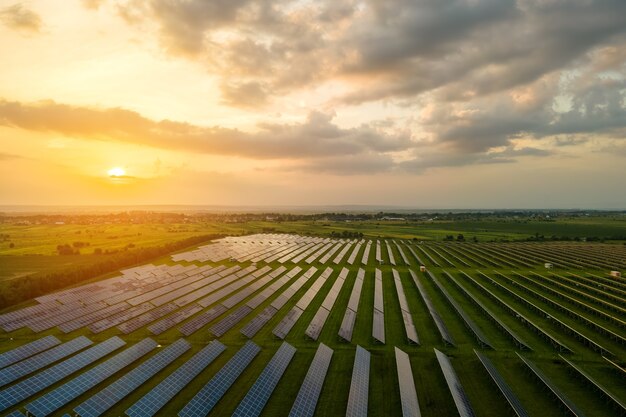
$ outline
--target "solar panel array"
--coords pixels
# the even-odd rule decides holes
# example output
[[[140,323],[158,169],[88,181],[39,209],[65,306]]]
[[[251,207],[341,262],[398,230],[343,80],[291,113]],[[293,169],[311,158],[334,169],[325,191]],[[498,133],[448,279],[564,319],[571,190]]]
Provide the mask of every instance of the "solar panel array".
[[[382,272],[376,268],[375,273],[374,302],[372,332],[373,339],[381,343],[385,343],[384,309],[383,294]]]
[[[443,353],[436,349],[434,349],[436,356],[445,379],[460,417],[471,417],[475,415],[465,392],[448,357]]]
[[[166,331],[190,317],[203,309],[203,307],[197,304],[193,303],[186,306],[180,309],[172,314],[161,320],[148,326],[148,330],[155,335],[158,335]]]
[[[286,342],[283,342],[277,351],[233,413],[233,417],[241,417],[246,416],[248,417],[260,415],[262,411],[294,355],[297,349]]]
[[[368,417],[368,412],[369,382],[371,354],[362,347],[357,345],[350,387],[346,413],[346,417]]]
[[[421,415],[410,360],[408,354],[395,347],[395,354],[396,364],[400,393],[403,417],[420,417]]]
[[[227,348],[217,340],[213,340],[150,391],[125,411],[129,417],[148,417],[154,415],[185,387]]]
[[[367,265],[369,259],[369,255],[371,251],[371,240],[368,240],[363,254],[362,257],[361,262],[363,265]]]
[[[19,361],[57,345],[61,343],[55,336],[48,336],[36,340],[6,352],[0,354],[0,369]]]
[[[490,376],[515,413],[519,417],[528,417],[528,414],[516,395],[514,393],[488,357],[476,350],[473,350]]]
[[[393,254],[391,246],[387,243],[385,245],[387,249],[389,260],[390,264],[395,266],[396,264],[395,258]]]
[[[426,305],[429,312],[444,342],[450,345],[454,346],[455,344],[454,340],[443,320],[440,316],[435,307],[432,303],[426,292],[426,291],[415,272],[411,270],[409,271],[421,297]]]
[[[66,377],[94,362],[126,344],[123,340],[115,336],[68,359],[30,377],[6,388],[0,392],[0,412],[47,388]]]
[[[315,281],[313,284],[298,301],[295,306],[291,309],[279,324],[273,329],[273,334],[280,339],[284,339],[290,331],[304,311],[313,300],[316,295],[333,271],[331,268],[327,268]]]
[[[83,335],[77,338],[40,353],[0,370],[0,386],[3,386],[45,367],[82,349],[94,343]]]
[[[334,283],[329,292],[326,296],[311,322],[305,331],[305,334],[313,340],[317,340],[320,334],[336,300],[344,284],[349,271],[348,269],[343,268]]]
[[[179,417],[204,417],[208,414],[257,355],[261,349],[253,341],[248,341],[214,376],[193,398],[178,414]]]
[[[554,397],[573,415],[577,417],[584,417],[585,414],[560,390],[534,363],[516,352],[516,354],[537,379],[542,382],[545,387],[547,387]]]
[[[177,341],[160,351],[120,378],[85,401],[73,409],[82,417],[96,417],[102,415],[109,409],[125,397],[138,388],[153,376],[175,360],[192,347],[185,339],[178,339]]]
[[[445,273],[453,284],[471,301],[491,320],[509,337],[513,340],[516,345],[521,349],[525,349],[532,350],[526,342],[514,331],[495,314],[478,299],[472,295],[469,291],[460,284],[459,281],[450,274],[446,272]]]
[[[289,414],[290,417],[313,417],[317,404],[332,357],[333,353],[332,349],[322,343],[321,342],[302,384]]]
[[[408,341],[411,343],[419,344],[419,340],[408,303],[401,281],[400,276],[397,270],[392,269],[393,278],[401,309],[401,314],[402,312],[404,326]]]
[[[349,342],[351,341],[357,314],[358,307],[362,288],[364,282],[365,270],[360,268],[357,275],[350,297],[347,308],[338,333],[340,337]]]
[[[227,311],[227,308],[220,304],[211,309],[200,314],[196,316],[191,320],[185,323],[179,327],[180,332],[185,336],[189,336]]]
[[[140,358],[157,347],[157,343],[150,338],[146,338],[102,363],[92,368],[61,386],[36,399],[25,406],[28,413],[36,417],[43,417],[49,415],[87,391]]]
[[[487,337],[473,320],[469,316],[465,311],[456,301],[430,271],[426,271],[438,289],[443,295],[444,297],[453,308],[453,309],[463,321],[467,327],[476,338],[480,345],[484,347],[492,348],[492,344]]]

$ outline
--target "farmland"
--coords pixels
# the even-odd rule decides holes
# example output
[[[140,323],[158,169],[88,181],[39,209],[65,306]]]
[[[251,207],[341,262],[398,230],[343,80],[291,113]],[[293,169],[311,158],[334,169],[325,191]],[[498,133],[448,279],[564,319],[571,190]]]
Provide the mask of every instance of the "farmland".
[[[422,416],[458,415],[434,348],[446,354],[476,416],[512,415],[511,409],[474,351],[486,356],[530,416],[564,416],[562,407],[524,361],[530,361],[584,416],[620,415],[620,405],[603,397],[579,376],[572,378],[580,368],[624,404],[626,389],[623,383],[624,337],[626,281],[608,276],[610,270],[626,270],[626,248],[620,244],[573,242],[471,242],[401,239],[370,239],[375,223],[362,227],[364,239],[335,239],[278,234],[266,234],[225,239],[155,260],[150,264],[88,282],[92,289],[82,294],[78,289],[38,299],[41,305],[55,300],[55,313],[18,320],[1,313],[3,352],[52,334],[64,343],[84,335],[96,344],[117,336],[127,343],[124,350],[149,337],[165,349],[181,338],[189,342],[190,348],[106,411],[106,415],[124,415],[128,409],[214,339],[227,347],[162,408],[157,415],[177,415],[250,339],[261,349],[213,408],[211,415],[228,415],[234,412],[285,340],[296,351],[262,411],[262,415],[288,415],[321,342],[334,351],[314,414],[320,416],[346,415],[357,345],[370,353],[368,416],[402,415],[401,384],[396,369],[395,346],[407,353]],[[58,408],[58,412],[70,412],[156,354],[150,352]],[[77,375],[91,371],[115,352],[6,409],[33,410],[34,399],[53,393]],[[362,280],[350,340],[338,336],[358,280]],[[382,310],[383,342],[374,336],[375,309]],[[444,235],[463,233],[471,237],[473,232],[458,225],[440,230]],[[407,337],[407,311],[420,343],[411,343]],[[251,331],[251,322],[264,311],[267,315],[262,326]],[[305,227],[306,223],[274,224],[275,229]],[[269,227],[263,222],[246,224],[247,230]],[[385,225],[386,233],[405,234],[393,225]],[[289,311],[301,310],[298,320],[289,320]],[[35,301],[9,309],[19,312],[19,308],[39,305]],[[315,225],[327,237],[331,226]],[[186,316],[179,312],[194,306]],[[503,236],[516,236],[510,229]],[[27,375],[10,383],[19,384]],[[277,336],[277,328],[288,329]]]

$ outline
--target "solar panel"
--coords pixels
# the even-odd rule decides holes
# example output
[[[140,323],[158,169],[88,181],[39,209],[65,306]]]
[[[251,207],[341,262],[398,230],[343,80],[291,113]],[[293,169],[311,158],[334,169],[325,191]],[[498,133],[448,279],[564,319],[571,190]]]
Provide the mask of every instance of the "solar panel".
[[[276,336],[281,339],[284,339],[300,317],[303,313],[303,311],[295,305],[287,314],[279,324],[274,328],[273,333]]]
[[[409,270],[413,280],[415,283],[419,293],[427,307],[432,318],[444,342],[454,346],[455,344],[454,340],[448,330],[443,320],[439,315],[436,309],[429,298],[423,285],[418,278],[414,271]]]
[[[314,413],[333,354],[333,350],[327,346],[321,343],[318,348],[292,407],[289,416],[292,417],[312,417]]]
[[[317,340],[323,328],[324,324],[330,313],[326,308],[320,307],[313,318],[306,330],[305,333],[307,336],[314,340]]]
[[[436,349],[434,349],[436,356],[453,399],[460,417],[470,417],[474,416],[474,412],[462,386],[456,374],[448,357],[443,353]]]
[[[217,337],[220,337],[233,327],[248,315],[252,310],[249,306],[243,305],[229,315],[213,326],[211,327],[210,332]]]
[[[155,335],[158,335],[168,330],[203,309],[202,307],[194,303],[186,306],[175,312],[169,316],[158,322],[151,324],[147,329]]]
[[[411,365],[408,354],[395,347],[395,356],[400,392],[403,417],[420,417],[421,415],[413,375]]]
[[[368,398],[369,386],[370,360],[371,354],[361,346],[357,346],[350,388],[347,408],[346,413],[346,417],[367,417],[368,413]]]
[[[227,347],[215,339],[206,346],[186,362],[130,407],[126,412],[129,417],[149,417],[155,414],[177,394],[184,388],[201,372],[221,354]]]
[[[384,314],[376,309],[373,312],[373,316],[372,335],[374,339],[382,343],[385,343]]]
[[[430,271],[427,272],[431,279],[447,301],[451,305],[458,315],[462,319],[466,326],[474,335],[478,341],[481,346],[486,347],[492,348],[492,344],[486,336],[482,331],[470,317],[466,314],[464,310],[448,292]]]
[[[45,367],[76,352],[94,343],[84,336],[82,336],[31,357],[22,361],[0,370],[0,386],[8,384],[22,377]]]
[[[233,413],[233,417],[252,416],[256,416],[260,415],[264,407],[279,381],[294,355],[297,349],[284,341],[251,388]]]
[[[7,417],[24,417],[24,414],[20,412],[22,411],[16,410],[6,416]]]
[[[157,343],[150,338],[146,338],[102,363],[87,371],[61,386],[51,391],[29,403],[25,407],[29,413],[36,417],[43,417],[49,415],[114,374],[140,358],[147,353],[156,348]]]
[[[129,308],[129,306],[125,301],[120,303],[116,304],[83,316],[77,318],[71,321],[66,322],[59,325],[58,328],[65,333],[68,333],[97,321],[101,320],[106,317],[115,314],[119,313]]]
[[[89,365],[108,354],[126,344],[123,340],[116,336],[86,350],[29,378],[0,391],[0,411],[5,410],[15,404],[45,389],[64,378],[81,369]]]
[[[244,326],[240,332],[247,337],[250,338],[254,337],[267,322],[276,314],[278,310],[271,306],[268,306],[245,326]]]
[[[76,407],[74,411],[82,417],[95,417],[103,414],[114,405],[132,392],[165,367],[191,348],[191,345],[183,339],[178,339],[176,342],[163,349],[129,372]]]
[[[46,337],[36,340],[11,350],[0,354],[0,368],[3,368],[21,360],[57,345],[61,343],[55,336],[47,336]]]
[[[343,319],[338,333],[340,337],[349,342],[351,341],[357,314],[352,309],[347,309]]]
[[[179,417],[205,417],[213,408],[261,350],[254,342],[248,341],[214,376],[194,397],[178,414]]]
[[[153,309],[147,312],[121,324],[116,327],[125,334],[128,334],[144,326],[157,320],[158,319],[179,308],[175,303],[169,303]]]
[[[489,358],[476,350],[473,350],[496,385],[518,417],[528,417],[527,413],[520,401],[503,378]]]
[[[516,352],[516,354],[532,372],[550,391],[556,399],[558,399],[563,406],[573,415],[579,417],[584,417],[584,413],[578,409],[576,405],[542,372],[536,365]]]
[[[375,283],[374,304],[374,308],[380,312],[384,312],[383,290],[382,281],[382,273],[379,269],[375,269]]]
[[[413,321],[408,303],[401,281],[399,273],[393,268],[392,272],[397,293],[400,305],[403,318],[403,321],[408,341],[414,343],[419,344],[419,340],[415,326]]]
[[[184,336],[188,336],[194,333],[201,328],[221,315],[227,310],[224,306],[220,304],[209,310],[198,315],[191,320],[179,327],[179,329]]]

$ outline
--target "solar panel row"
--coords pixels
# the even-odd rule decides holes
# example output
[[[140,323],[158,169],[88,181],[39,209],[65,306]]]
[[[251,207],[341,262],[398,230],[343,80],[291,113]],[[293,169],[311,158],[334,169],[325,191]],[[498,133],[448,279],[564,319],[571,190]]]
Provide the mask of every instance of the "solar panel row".
[[[436,349],[434,349],[436,356],[445,379],[460,417],[473,417],[474,413],[468,398],[456,374],[448,357],[443,353]]]
[[[433,320],[441,336],[443,341],[448,344],[454,346],[455,344],[454,340],[449,332],[447,327],[429,298],[423,285],[418,278],[417,274],[413,271],[409,270],[413,280],[414,281],[422,299],[426,305]]]
[[[419,340],[408,303],[401,281],[400,276],[397,270],[392,269],[393,278],[401,309],[402,316],[406,334],[409,343],[419,344]]]
[[[192,334],[227,311],[227,310],[224,306],[220,304],[211,309],[200,314],[195,317],[189,321],[179,327],[180,332],[186,336],[188,336]]]
[[[129,417],[149,417],[154,415],[162,408],[184,388],[225,350],[226,346],[216,340],[213,340],[150,391],[125,411]]]
[[[0,370],[0,386],[5,385],[45,367],[78,351],[94,343],[84,336],[82,336],[62,344],[40,353]]]
[[[128,334],[146,325],[155,321],[160,318],[179,308],[175,303],[169,303],[153,309],[130,320],[120,324],[116,327],[125,334]]]
[[[444,297],[453,308],[457,315],[462,319],[466,326],[475,337],[480,345],[483,347],[492,348],[492,344],[487,337],[473,320],[469,316],[465,311],[448,292],[431,272],[427,270],[427,273],[438,289]]]
[[[345,280],[349,272],[347,268],[343,268],[338,277],[333,284],[329,292],[326,296],[317,312],[305,332],[307,336],[314,340],[318,338],[337,298],[345,282]]]
[[[362,347],[357,345],[349,394],[346,415],[346,417],[368,417],[368,401],[369,385],[370,363],[371,354]]]
[[[375,273],[374,304],[373,314],[372,335],[374,340],[384,344],[385,342],[384,310],[383,294],[382,271],[376,268]],[[380,249],[378,245],[376,249]]]
[[[403,417],[420,417],[421,415],[410,360],[408,354],[395,347],[395,355],[397,372],[400,392],[402,411]]]
[[[516,352],[517,355],[536,378],[546,387],[547,387],[554,397],[573,415],[577,417],[584,417],[584,413],[556,386],[534,363]]]
[[[59,325],[58,328],[65,333],[68,333],[97,321],[104,319],[105,317],[120,313],[130,307],[126,302],[121,302],[119,303],[91,313],[77,318],[71,321],[66,322]]]
[[[290,417],[313,417],[317,404],[333,354],[333,350],[327,346],[321,343],[318,348],[289,414]]]
[[[192,347],[185,339],[178,339],[176,342],[161,350],[132,370],[115,381],[73,409],[82,417],[95,417],[100,416],[125,397],[138,388],[153,376]]]
[[[28,413],[36,417],[44,417],[54,412],[87,391],[140,358],[157,347],[157,343],[150,338],[146,338],[102,363],[92,368],[61,386],[36,399],[25,406]]]
[[[0,392],[0,412],[47,388],[57,382],[103,357],[126,344],[123,340],[115,336],[72,357],[45,370],[15,384],[8,387]]]
[[[511,338],[520,349],[527,349],[532,350],[526,342],[495,314],[478,299],[476,298],[466,289],[450,274],[446,273],[449,278],[464,295],[477,306],[479,307],[481,311],[499,327],[507,336]]]
[[[294,355],[297,349],[284,341],[253,385],[233,413],[233,417],[250,417],[260,415],[262,411]]]
[[[503,395],[515,413],[519,417],[528,417],[528,414],[518,398],[514,393],[488,357],[476,350],[474,350],[475,353],[495,384]]]
[[[47,336],[46,337],[39,339],[16,348],[0,354],[0,368],[3,368],[28,357],[57,345],[61,343],[55,336]]]
[[[185,320],[204,308],[194,303],[186,306],[175,312],[162,320],[152,324],[147,328],[155,335],[158,335],[164,332]]]
[[[248,341],[213,377],[193,398],[178,414],[179,417],[203,417],[207,415],[220,400],[223,396],[261,350],[254,342]]]

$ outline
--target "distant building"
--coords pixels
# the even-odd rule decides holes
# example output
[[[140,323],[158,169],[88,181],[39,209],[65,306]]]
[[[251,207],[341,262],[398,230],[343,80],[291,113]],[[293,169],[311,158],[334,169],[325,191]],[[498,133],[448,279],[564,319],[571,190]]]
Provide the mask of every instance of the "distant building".
[[[553,269],[553,264],[551,263],[545,263],[544,266],[547,269]]]
[[[406,221],[406,219],[401,217],[392,217],[384,216],[386,217],[382,217],[381,220],[392,221]]]
[[[616,278],[621,277],[621,272],[619,271],[611,271],[610,273],[610,277],[611,276]]]

